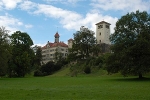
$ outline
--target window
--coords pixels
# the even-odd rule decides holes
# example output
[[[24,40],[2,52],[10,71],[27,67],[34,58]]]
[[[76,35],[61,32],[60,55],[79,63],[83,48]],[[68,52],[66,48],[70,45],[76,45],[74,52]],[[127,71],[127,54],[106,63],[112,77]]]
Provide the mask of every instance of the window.
[[[49,55],[50,54],[45,55],[48,57]]]
[[[105,27],[109,29],[109,25],[105,25],[107,26]]]
[[[101,40],[99,40],[99,43],[101,43]]]
[[[103,28],[103,25],[98,25],[98,29]]]
[[[98,34],[101,35],[101,32]]]

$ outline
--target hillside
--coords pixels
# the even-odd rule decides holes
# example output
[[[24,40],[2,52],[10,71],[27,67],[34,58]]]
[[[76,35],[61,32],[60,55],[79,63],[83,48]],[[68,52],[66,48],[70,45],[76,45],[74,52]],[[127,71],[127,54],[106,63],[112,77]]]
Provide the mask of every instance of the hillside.
[[[58,71],[53,74],[48,76],[49,77],[63,76],[71,76],[72,74],[70,71],[70,67],[63,67],[62,69]],[[92,71],[92,73],[88,74],[82,73],[78,73],[77,76],[111,76],[109,75],[108,74],[106,70],[100,69],[101,70]],[[119,74],[121,73],[117,73],[115,74],[110,75],[113,76],[123,76]]]

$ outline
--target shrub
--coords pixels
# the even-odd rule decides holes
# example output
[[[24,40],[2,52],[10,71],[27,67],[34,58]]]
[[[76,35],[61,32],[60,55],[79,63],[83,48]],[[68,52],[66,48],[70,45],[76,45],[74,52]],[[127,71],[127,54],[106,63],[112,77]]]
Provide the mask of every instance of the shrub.
[[[44,76],[52,74],[55,70],[54,67],[55,67],[54,62],[51,61],[47,63],[43,65],[42,65],[40,69]]]
[[[90,74],[91,72],[91,68],[89,67],[85,67],[84,71],[86,74]]]
[[[43,76],[43,74],[40,70],[36,70],[34,73],[34,76]]]

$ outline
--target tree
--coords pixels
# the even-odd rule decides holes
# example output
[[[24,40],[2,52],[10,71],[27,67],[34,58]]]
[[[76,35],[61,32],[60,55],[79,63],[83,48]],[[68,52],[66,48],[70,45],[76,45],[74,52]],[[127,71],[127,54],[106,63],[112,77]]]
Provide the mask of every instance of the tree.
[[[143,11],[143,12],[136,11],[135,13],[133,12],[127,14],[117,21],[114,34],[111,35],[110,39],[113,44],[111,48],[111,49],[113,53],[108,57],[107,64],[107,68],[108,72],[113,73],[120,71],[121,71],[122,74],[126,76],[126,75],[131,74],[138,75],[140,79],[141,78],[142,78],[144,74],[150,71],[150,30],[150,16],[147,12]]]
[[[7,65],[8,62],[10,57],[9,46],[9,36],[8,35],[9,31],[5,29],[6,28],[2,26],[1,28],[0,26],[0,76],[2,76],[6,74],[7,72],[8,63]]]
[[[37,66],[41,66],[42,57],[42,53],[40,52],[42,52],[41,47],[37,47],[37,48],[35,56],[35,63]]]
[[[62,53],[58,51],[58,48],[57,48],[55,53],[54,54],[54,58],[56,63],[62,60],[63,58],[63,57]]]
[[[88,58],[91,54],[92,56],[93,51],[94,53],[93,48],[95,44],[96,46],[96,38],[94,37],[94,33],[89,30],[84,30],[86,31],[81,30],[79,31],[77,31],[74,35],[74,39],[72,49],[71,48],[69,56],[67,57],[71,57],[70,55],[77,56],[74,58],[79,59],[83,59]]]
[[[23,32],[17,31],[15,33],[10,36],[12,49],[12,59],[9,63],[9,76],[24,77],[26,73],[27,75],[28,71],[29,73],[33,65],[34,55],[34,53],[32,49],[31,48],[31,47],[33,44],[32,40],[28,34]]]
[[[59,50],[57,48],[55,54],[54,52],[55,64],[55,71],[59,70],[60,69],[65,65],[69,63],[67,61],[66,58],[63,57],[63,53],[59,52]]]

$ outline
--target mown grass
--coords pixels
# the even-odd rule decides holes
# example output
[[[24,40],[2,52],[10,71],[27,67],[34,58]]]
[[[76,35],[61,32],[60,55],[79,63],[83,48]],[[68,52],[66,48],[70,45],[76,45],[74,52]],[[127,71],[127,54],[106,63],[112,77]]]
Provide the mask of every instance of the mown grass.
[[[106,76],[108,75],[102,76],[88,76],[84,75],[80,76],[80,75],[77,77],[71,77],[67,76],[63,77],[61,76],[55,77],[57,76],[47,77],[38,77],[18,78],[0,78],[0,99],[3,100],[149,100],[150,96],[149,92],[150,88],[150,80],[149,78],[141,80],[137,79],[134,77],[127,77],[127,78],[115,76]]]

